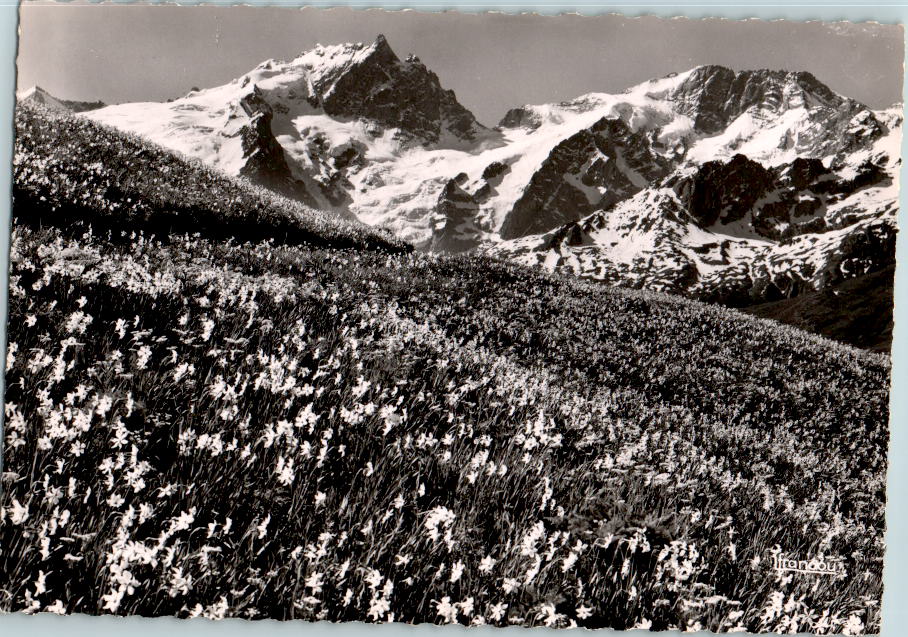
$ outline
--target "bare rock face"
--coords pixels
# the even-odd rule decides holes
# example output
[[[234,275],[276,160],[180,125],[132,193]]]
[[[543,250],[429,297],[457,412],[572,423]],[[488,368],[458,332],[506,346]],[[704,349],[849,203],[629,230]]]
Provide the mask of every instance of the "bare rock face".
[[[740,154],[726,162],[707,162],[691,174],[672,174],[653,189],[644,190],[611,210],[601,211],[545,234],[543,249],[565,256],[579,249],[592,261],[577,273],[632,287],[649,287],[739,307],[785,299],[890,268],[894,263],[896,229],[884,218],[877,218],[886,208],[867,210],[863,205],[843,206],[844,201],[860,201],[863,192],[890,185],[891,176],[874,163],[866,163],[846,179],[818,160],[800,159],[770,169]],[[596,261],[603,239],[616,243],[628,236],[648,236],[649,249],[631,262],[613,267],[606,256]],[[692,226],[703,239],[691,243],[687,237]],[[711,243],[702,241],[711,234],[717,239]],[[746,249],[746,259],[735,255]],[[611,223],[616,215],[622,219],[618,224]]]
[[[713,161],[702,165],[695,174],[688,178],[678,180],[674,185],[674,189],[680,198],[686,202],[688,212],[697,225],[706,228],[718,222],[729,223],[740,220],[774,186],[772,172],[743,155],[737,155],[729,162]]]
[[[464,140],[472,140],[482,127],[471,113],[458,102],[454,92],[443,88],[436,74],[431,71],[415,56],[409,56],[404,62],[398,58],[383,35],[379,35],[373,44],[358,55],[351,56],[350,63],[336,66],[313,78],[312,85],[317,103],[331,116],[340,117],[367,118],[387,128],[400,128],[405,134],[429,143],[438,143],[446,132]]]
[[[244,163],[239,172],[243,176],[260,185],[297,199],[311,205],[315,203],[302,182],[294,178],[285,157],[283,147],[279,144],[272,131],[273,110],[256,85],[252,90],[238,102],[238,107],[249,121],[240,127],[238,133],[241,139]]]
[[[511,108],[500,121],[498,125],[501,128],[515,128],[522,127],[530,129],[536,129],[541,125],[541,121],[537,113],[530,109],[525,107]]]
[[[800,235],[839,229],[853,223],[855,219],[847,214],[837,218],[827,218],[824,213],[828,207],[864,188],[888,183],[889,176],[877,165],[869,161],[860,166],[852,178],[844,179],[817,159],[796,158],[793,162],[769,169],[743,155],[737,155],[728,162],[714,161],[703,164],[691,175],[671,177],[663,183],[674,190],[687,216],[700,228],[730,232],[725,226],[743,221],[743,228],[757,236],[775,240],[785,240]]]
[[[475,217],[479,209],[479,204],[473,196],[462,188],[463,176],[458,176],[448,181],[439,198],[437,209],[441,224],[439,229],[433,234],[431,249],[435,251],[446,252],[461,252],[477,247],[479,239],[479,231],[475,224]]]
[[[651,150],[649,137],[642,131],[634,132],[620,119],[602,118],[589,128],[581,131],[558,144],[531,179],[522,196],[515,204],[501,228],[501,238],[510,239],[548,231],[563,224],[575,221],[597,210],[606,209],[632,195],[669,172],[669,163]]]
[[[724,130],[733,121],[747,111],[753,111],[755,118],[770,121],[784,112],[797,108],[803,108],[805,117],[816,126],[787,142],[797,150],[817,157],[849,151],[866,144],[882,135],[885,129],[868,108],[856,101],[838,95],[808,72],[797,72],[762,70],[735,71],[719,66],[703,66],[695,69],[670,97],[680,112],[692,118],[696,129],[707,134],[714,134]]]

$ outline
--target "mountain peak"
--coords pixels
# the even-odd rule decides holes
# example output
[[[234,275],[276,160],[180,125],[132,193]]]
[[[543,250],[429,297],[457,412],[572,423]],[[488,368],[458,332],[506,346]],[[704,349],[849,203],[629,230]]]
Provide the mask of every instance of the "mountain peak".
[[[737,71],[718,65],[706,65],[693,68],[671,94],[671,98],[683,113],[693,118],[697,129],[708,134],[722,130],[732,121],[746,111],[753,109],[776,115],[789,109],[802,107],[807,109],[824,108],[851,112],[867,108],[860,104],[838,95],[809,72],[765,69]]]
[[[689,71],[693,74],[696,74],[702,77],[706,77],[719,74],[735,73],[734,69],[718,64],[702,64],[694,67]]]
[[[33,85],[33,86],[17,94],[17,99],[26,99],[30,98],[35,95],[50,95],[44,89],[37,85]]]
[[[319,43],[313,48],[302,53],[294,60],[294,64],[306,67],[310,72],[320,76],[330,76],[343,71],[353,66],[365,63],[392,63],[399,60],[384,35],[378,34],[373,43],[361,42],[351,42],[325,46]]]
[[[25,91],[17,95],[17,101],[24,102],[28,102],[41,105],[48,108],[61,111],[68,111],[71,109],[61,100],[57,99],[38,85],[35,85]]]
[[[404,135],[435,143],[449,133],[462,140],[472,140],[481,127],[470,112],[457,102],[454,93],[443,88],[438,77],[412,55],[402,62],[392,49],[385,36],[379,33],[371,44],[349,43],[326,47],[319,45],[294,60],[294,66],[302,66],[306,71],[313,99],[329,116],[347,118],[368,118],[387,128],[399,128]]]
[[[54,96],[38,85],[35,85],[30,88],[15,94],[17,102],[28,102],[34,104],[38,104],[50,109],[60,111],[69,111],[78,113],[97,109],[102,107],[106,104],[100,101],[89,102],[85,101],[69,100],[60,99]]]
[[[391,48],[386,38],[383,34],[379,33],[376,37],[374,41],[373,46],[377,48],[386,47]]]

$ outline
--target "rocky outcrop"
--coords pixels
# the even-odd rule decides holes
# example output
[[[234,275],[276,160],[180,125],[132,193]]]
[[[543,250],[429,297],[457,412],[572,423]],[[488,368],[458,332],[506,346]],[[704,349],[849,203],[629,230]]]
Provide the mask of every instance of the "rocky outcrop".
[[[669,163],[651,150],[649,137],[642,131],[634,132],[620,119],[602,118],[592,126],[577,133],[557,145],[532,177],[524,192],[507,216],[500,230],[501,238],[510,239],[548,231],[563,224],[575,221],[597,210],[605,209],[631,196],[654,181],[665,176],[669,170]]]
[[[785,141],[799,152],[808,152],[817,157],[849,151],[872,141],[884,133],[885,128],[868,108],[859,102],[838,95],[810,73],[766,70],[750,70],[737,72],[721,66],[710,65],[696,68],[669,96],[680,112],[692,118],[696,130],[709,135],[725,130],[729,124],[747,111],[753,111],[756,117],[770,120],[784,112],[797,108],[804,108],[805,117],[816,126]]]
[[[530,129],[537,129],[542,123],[541,119],[537,113],[528,107],[516,107],[508,110],[504,117],[500,121],[498,125],[501,128],[515,128],[522,127]]]
[[[472,140],[482,128],[471,113],[458,102],[454,92],[443,88],[436,74],[431,71],[415,56],[408,56],[404,62],[398,58],[382,34],[370,46],[354,45],[360,47],[345,63],[329,65],[323,70],[312,74],[313,103],[323,108],[326,113],[335,117],[367,118],[387,128],[399,128],[403,134],[427,143],[438,143],[447,133],[463,140]]]
[[[854,223],[854,217],[827,218],[824,213],[828,206],[865,188],[888,183],[889,177],[881,167],[871,162],[865,162],[847,179],[840,176],[817,159],[799,158],[788,164],[767,168],[743,155],[737,155],[728,162],[714,161],[703,164],[693,174],[672,176],[662,184],[672,188],[688,217],[700,228],[735,234],[725,226],[743,221],[742,231],[772,240],[785,240],[802,234],[828,232]]]
[[[773,173],[758,163],[750,160],[745,155],[736,155],[730,162],[715,161],[704,164],[691,176],[676,180],[672,185],[675,192],[686,205],[686,210],[695,223],[702,228],[707,228],[718,222],[726,224],[738,221],[753,209],[754,205],[774,187]]]
[[[233,117],[246,117],[235,134],[240,137],[243,156],[243,164],[238,173],[260,185],[312,205],[316,203],[301,181],[293,177],[282,147],[274,136],[271,126],[273,115],[272,109],[257,86],[253,86],[252,90],[238,101]]]
[[[439,198],[437,209],[438,226],[433,235],[431,250],[436,251],[453,253],[466,251],[476,247],[480,238],[480,232],[475,223],[475,217],[479,208],[478,204],[474,197],[462,188],[461,184],[466,176],[461,174],[447,183]]]

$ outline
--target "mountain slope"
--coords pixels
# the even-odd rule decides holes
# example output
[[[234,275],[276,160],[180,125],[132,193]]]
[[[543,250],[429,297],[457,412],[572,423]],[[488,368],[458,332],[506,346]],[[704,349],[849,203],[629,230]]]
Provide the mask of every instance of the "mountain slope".
[[[472,145],[477,139],[490,134],[456,99],[453,93],[442,88],[437,77],[413,55],[401,62],[381,34],[372,44],[347,44],[315,48],[288,62],[269,60],[225,86],[191,91],[188,95],[168,103],[141,103],[112,106],[90,113],[92,119],[148,137],[164,146],[199,159],[230,174],[242,174],[261,184],[284,183],[298,199],[323,208],[347,208],[350,203],[348,172],[355,172],[367,161],[403,152],[410,147]],[[265,154],[269,158],[263,165],[260,159]]]
[[[126,104],[93,111],[88,117],[145,136],[231,174],[239,174],[318,208],[350,215],[369,225],[385,228],[420,249],[455,253],[470,250],[631,287],[668,291],[736,306],[765,303],[835,286],[850,278],[880,271],[893,264],[902,120],[900,106],[880,112],[832,91],[810,73],[773,70],[736,70],[710,65],[642,83],[619,94],[592,93],[561,103],[519,107],[509,111],[495,129],[484,128],[416,57],[398,58],[384,36],[371,43],[318,47],[289,62],[268,61],[228,85],[197,91],[168,104]]]
[[[23,224],[40,225],[46,223],[80,224],[164,234],[175,231],[204,233],[208,236],[243,240],[268,239],[281,243],[313,243],[337,247],[406,251],[411,248],[382,231],[311,208],[240,179],[231,178],[200,163],[186,160],[141,138],[112,129],[56,109],[20,102],[17,107],[14,164],[14,214]]]
[[[698,68],[664,90],[646,92],[674,104],[675,112],[689,118],[689,125],[679,125],[680,117],[642,120],[641,131],[657,120],[652,148],[667,151],[663,157],[673,162],[670,174],[653,160],[646,164],[664,172],[618,201],[598,200],[602,188],[586,201],[558,209],[558,198],[569,185],[541,188],[529,235],[479,247],[483,251],[520,262],[570,272],[624,286],[663,290],[741,307],[811,294],[814,301],[849,279],[882,272],[894,265],[902,118],[900,106],[878,113],[832,93],[809,75],[762,72],[732,73],[716,68]],[[832,315],[826,328],[816,318],[800,324],[854,343],[887,343],[891,328],[875,320],[869,334],[861,331],[844,303],[821,303]],[[532,129],[543,128],[552,117],[550,109],[532,108],[510,114],[507,122]],[[863,297],[879,305],[871,311],[881,315],[891,312],[892,299],[876,294]],[[583,99],[569,106],[586,108],[598,99]],[[593,186],[595,173],[586,172],[582,186]],[[666,131],[680,134],[667,144],[660,141]],[[566,212],[577,220],[555,228]],[[628,118],[643,117],[639,108],[628,112]],[[581,153],[573,158],[574,166],[590,155]],[[592,206],[601,210],[584,215]]]
[[[743,310],[750,314],[778,321],[852,345],[880,352],[889,352],[892,344],[893,320],[894,264],[882,270],[848,279],[838,284],[826,287],[818,291],[809,291],[792,298],[747,307]]]
[[[0,610],[381,622],[389,621],[538,626],[819,632],[878,631],[882,582],[889,359],[732,310],[661,294],[622,289],[480,257],[412,253],[373,230],[330,218],[85,120],[24,106],[18,112],[5,397],[3,488],[0,493]],[[767,566],[781,546],[843,556],[851,578],[793,579],[780,606],[778,575]],[[232,219],[252,215],[261,235],[236,232]],[[307,239],[283,232],[292,222]]]
[[[99,109],[105,106],[104,102],[98,101],[93,102],[58,99],[37,85],[30,88],[16,95],[17,102],[42,106],[54,110],[77,113]]]
[[[827,166],[819,160],[798,159],[769,169],[739,154],[727,162],[713,161],[676,173],[614,206],[551,232],[490,246],[490,252],[529,264],[568,269],[578,275],[626,286],[665,290],[736,305],[771,300],[833,285],[848,278],[883,269],[893,263],[898,194],[897,171],[899,162],[890,158],[901,135],[891,134],[873,146],[873,152],[857,166],[850,162]]]

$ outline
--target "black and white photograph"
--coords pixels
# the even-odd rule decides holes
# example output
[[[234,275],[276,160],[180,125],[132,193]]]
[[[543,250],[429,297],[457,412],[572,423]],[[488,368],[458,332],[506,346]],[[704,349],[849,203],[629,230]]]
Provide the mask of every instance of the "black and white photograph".
[[[77,4],[36,2],[21,6],[17,63],[0,499],[0,612],[191,618],[859,635],[881,632],[893,301],[903,113],[903,26],[880,23],[368,10],[347,8]]]

